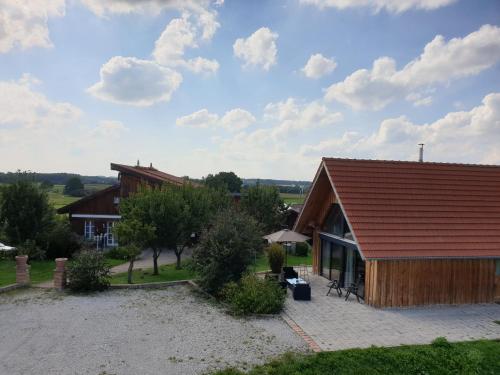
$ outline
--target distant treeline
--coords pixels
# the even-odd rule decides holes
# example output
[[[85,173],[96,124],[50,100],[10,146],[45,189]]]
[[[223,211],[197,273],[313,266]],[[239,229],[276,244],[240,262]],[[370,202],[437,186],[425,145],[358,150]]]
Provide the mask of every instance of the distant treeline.
[[[311,184],[310,181],[281,180],[267,179],[243,179],[243,186],[249,186],[254,185],[258,183],[262,185],[270,185],[277,186],[280,192],[281,193],[285,193],[302,194],[307,192]]]
[[[37,173],[27,171],[29,172],[8,172],[6,173],[0,172],[0,183],[12,183],[18,180],[22,175],[22,178],[28,178],[35,182],[47,182],[56,185],[65,185],[69,178],[76,176],[80,178],[83,184],[113,184],[117,182],[117,179],[113,177],[97,176],[86,176],[68,173]]]

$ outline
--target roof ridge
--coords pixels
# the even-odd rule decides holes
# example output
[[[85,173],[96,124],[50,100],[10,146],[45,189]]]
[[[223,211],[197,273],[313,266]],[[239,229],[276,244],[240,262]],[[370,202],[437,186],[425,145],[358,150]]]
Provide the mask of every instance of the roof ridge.
[[[350,161],[373,162],[378,162],[394,164],[406,164],[429,165],[433,165],[456,166],[472,166],[477,167],[496,168],[500,168],[500,165],[496,164],[488,164],[470,163],[436,162],[431,162],[425,161],[423,162],[407,160],[400,160],[378,159],[364,159],[352,158],[330,157],[322,157],[322,161]]]

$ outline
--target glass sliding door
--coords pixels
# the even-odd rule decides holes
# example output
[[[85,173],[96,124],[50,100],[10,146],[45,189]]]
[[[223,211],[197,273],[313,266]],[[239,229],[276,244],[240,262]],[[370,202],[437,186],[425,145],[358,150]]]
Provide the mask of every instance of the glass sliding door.
[[[331,243],[327,241],[323,240],[321,242],[321,275],[329,279],[330,279],[330,261],[331,255],[330,253]]]

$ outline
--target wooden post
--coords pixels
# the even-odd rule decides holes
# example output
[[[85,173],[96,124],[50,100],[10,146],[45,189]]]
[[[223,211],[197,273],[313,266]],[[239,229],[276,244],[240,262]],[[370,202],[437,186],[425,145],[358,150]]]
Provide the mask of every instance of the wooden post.
[[[62,290],[65,288],[66,284],[66,263],[68,259],[69,258],[56,258],[55,260],[56,264],[56,268],[54,272],[54,288],[58,290]]]
[[[29,266],[27,263],[28,257],[27,255],[20,255],[22,256],[17,256],[15,257],[16,261],[16,283],[18,284],[25,285],[29,285],[30,283]]]

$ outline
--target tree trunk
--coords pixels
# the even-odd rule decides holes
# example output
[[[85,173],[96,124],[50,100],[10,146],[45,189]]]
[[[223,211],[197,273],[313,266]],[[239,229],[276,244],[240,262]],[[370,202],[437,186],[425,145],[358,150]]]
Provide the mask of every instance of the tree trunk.
[[[161,250],[155,249],[153,249],[153,264],[154,268],[153,275],[157,275],[159,274],[158,265],[158,259],[161,252]]]
[[[128,272],[128,284],[132,284],[132,274],[134,262],[134,259],[131,259],[129,263]]]
[[[182,268],[181,263],[181,255],[183,251],[184,247],[180,247],[182,248],[177,248],[175,251],[176,259],[177,257],[176,265],[176,269],[180,269]]]

